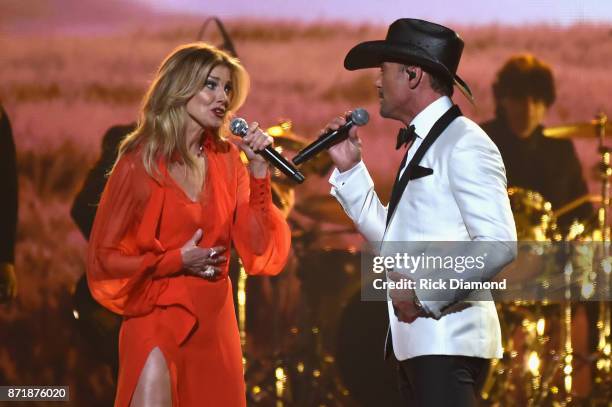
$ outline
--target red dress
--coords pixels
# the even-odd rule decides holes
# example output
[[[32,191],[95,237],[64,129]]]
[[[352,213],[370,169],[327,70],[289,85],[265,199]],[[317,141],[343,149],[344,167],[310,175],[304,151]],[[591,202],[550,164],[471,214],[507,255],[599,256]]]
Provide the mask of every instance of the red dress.
[[[200,247],[226,246],[228,258],[230,245],[234,244],[249,274],[273,275],[279,273],[285,264],[290,246],[290,231],[281,213],[272,203],[269,177],[261,180],[250,177],[235,146],[226,142],[213,142],[209,140],[205,144],[207,167],[205,186],[197,202],[192,202],[169,175],[165,163],[160,162],[160,180],[156,181],[145,172],[140,155],[131,152],[123,156],[112,173],[101,198],[90,240],[87,271],[89,286],[94,298],[110,310],[124,316],[119,339],[119,355],[120,367],[115,406],[128,407],[149,353],[157,346],[162,351],[171,374],[173,407],[210,406],[234,407],[246,405],[241,351],[227,263],[222,268],[222,278],[216,281],[178,274],[182,268],[180,249],[200,227],[203,231]]]

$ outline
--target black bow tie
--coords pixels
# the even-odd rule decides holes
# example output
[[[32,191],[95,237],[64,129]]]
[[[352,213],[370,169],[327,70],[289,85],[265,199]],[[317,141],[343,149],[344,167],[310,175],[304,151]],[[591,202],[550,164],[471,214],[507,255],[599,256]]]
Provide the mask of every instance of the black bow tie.
[[[396,150],[400,148],[401,146],[405,145],[409,145],[417,136],[414,125],[411,125],[407,128],[401,128],[398,133],[397,137]]]

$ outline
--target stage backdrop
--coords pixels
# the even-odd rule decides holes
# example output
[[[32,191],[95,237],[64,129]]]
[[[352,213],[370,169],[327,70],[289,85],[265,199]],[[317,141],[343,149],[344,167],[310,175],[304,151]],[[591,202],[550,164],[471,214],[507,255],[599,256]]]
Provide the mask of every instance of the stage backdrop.
[[[30,1],[12,0],[0,2],[0,98],[12,122],[18,157],[20,197],[18,241],[16,249],[16,268],[19,279],[19,297],[11,308],[0,308],[0,384],[70,384],[75,401],[93,398],[103,405],[113,399],[109,369],[100,366],[74,329],[70,291],[83,271],[86,243],[70,219],[69,207],[87,172],[98,155],[102,135],[109,126],[134,122],[143,93],[162,58],[178,45],[195,40],[207,10],[201,5],[196,16],[193,2],[182,2],[188,12],[150,9],[150,2],[74,0]],[[224,19],[239,56],[252,77],[251,93],[238,115],[270,126],[282,119],[291,119],[296,134],[312,139],[330,118],[358,105],[371,111],[371,122],[361,131],[365,157],[382,197],[388,196],[391,180],[401,158],[393,149],[398,123],[383,121],[378,114],[378,103],[374,83],[376,70],[348,72],[341,65],[347,50],[359,41],[384,37],[387,23],[397,17],[411,17],[407,10],[392,16],[389,10],[358,15],[354,21],[338,10],[323,19],[309,11],[309,2],[301,1],[293,14],[248,17],[248,12],[236,12]],[[493,116],[491,85],[496,71],[511,54],[529,51],[550,64],[555,72],[558,97],[546,121],[548,126],[588,120],[601,111],[611,114],[612,25],[605,22],[591,22],[561,17],[562,26],[541,16],[539,21],[520,16],[503,22],[507,9],[485,9],[494,17],[470,18],[468,14],[443,13],[443,20],[463,36],[467,46],[458,72],[470,84],[476,98],[473,106],[458,93],[455,97],[466,116],[480,122]],[[575,143],[591,192],[598,191],[596,142],[582,141]],[[297,202],[313,195],[325,195],[330,190],[325,177],[312,177],[296,190]],[[427,10],[427,17],[435,19],[436,10]],[[216,12],[232,14],[227,7]]]

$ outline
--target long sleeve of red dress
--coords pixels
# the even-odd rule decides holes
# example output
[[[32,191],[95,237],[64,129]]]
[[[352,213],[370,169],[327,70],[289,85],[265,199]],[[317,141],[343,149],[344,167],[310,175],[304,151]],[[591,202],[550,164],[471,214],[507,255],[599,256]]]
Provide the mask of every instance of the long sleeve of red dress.
[[[269,175],[262,180],[249,175],[245,167],[240,165],[238,173],[238,180],[237,205],[233,239],[247,273],[253,275],[261,274],[274,275],[280,272],[284,266],[290,249],[290,232],[280,210],[273,205],[272,201]]]
[[[138,163],[134,163],[134,157],[125,157],[118,164],[110,177],[100,202],[90,241],[88,260],[88,279],[92,295],[103,305],[115,313],[127,316],[137,316],[151,311],[164,285],[160,278],[180,272],[182,265],[180,248],[167,249],[155,236],[156,216],[160,209],[159,188],[151,192],[151,182],[146,180],[147,175]]]

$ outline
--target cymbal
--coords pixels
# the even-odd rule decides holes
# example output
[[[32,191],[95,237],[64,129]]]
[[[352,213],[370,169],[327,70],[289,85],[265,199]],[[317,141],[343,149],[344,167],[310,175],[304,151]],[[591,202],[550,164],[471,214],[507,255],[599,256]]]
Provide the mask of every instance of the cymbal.
[[[308,140],[294,133],[291,129],[292,125],[291,121],[286,120],[274,126],[272,126],[266,129],[267,133],[274,138],[274,145],[283,149],[294,150],[296,151],[301,149],[308,145]]]
[[[301,164],[300,169],[303,174],[309,175],[314,174],[320,177],[324,176],[334,165],[331,158],[327,152],[322,152],[310,160]]]
[[[556,217],[560,217],[576,208],[581,205],[588,202],[593,203],[600,204],[602,201],[601,195],[589,194],[588,193],[566,204],[562,207],[553,212]]]
[[[309,140],[292,132],[292,122],[289,120],[283,120],[278,124],[266,129],[267,133],[274,138],[274,145],[284,150],[290,150],[297,151],[302,149],[307,146],[310,142]],[[319,154],[318,156],[305,163],[300,166],[302,173],[306,175],[315,174],[319,176],[322,176],[329,171],[333,164],[330,157],[326,154]],[[282,180],[278,179],[275,181],[283,182]]]
[[[274,145],[282,147],[283,149],[292,150],[298,151],[305,147],[308,143],[308,141],[300,136],[298,136],[292,133],[288,133],[290,134],[286,134],[278,136],[272,136],[274,139]]]
[[[586,122],[558,126],[545,128],[543,131],[545,137],[562,139],[573,138],[597,138],[599,135],[599,128],[601,121],[597,119],[593,119],[593,120]],[[605,132],[607,136],[612,135],[612,122],[606,122],[605,127]]]
[[[301,214],[306,216],[316,221],[331,223],[344,226],[353,226],[353,223],[350,218],[346,215],[341,206],[333,197],[326,195],[318,195],[305,198],[303,201],[295,205],[295,210]]]

